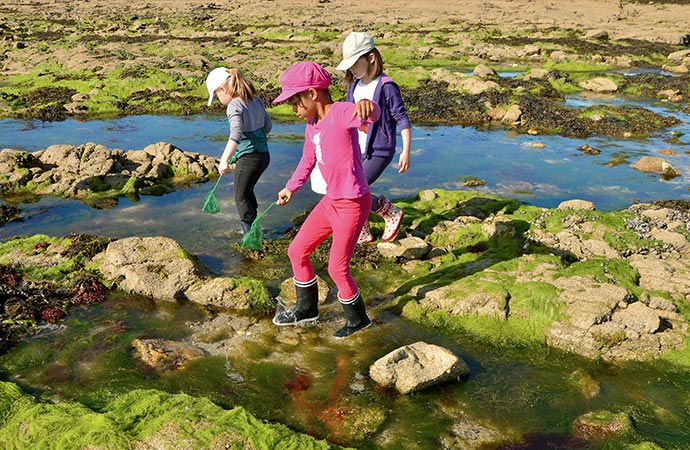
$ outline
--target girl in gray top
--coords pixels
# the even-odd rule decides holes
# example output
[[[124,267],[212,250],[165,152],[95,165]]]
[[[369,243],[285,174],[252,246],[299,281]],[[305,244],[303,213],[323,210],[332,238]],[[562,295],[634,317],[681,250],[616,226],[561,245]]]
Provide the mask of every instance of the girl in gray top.
[[[261,101],[256,95],[256,91],[252,83],[237,68],[229,69],[222,67],[210,71],[206,83],[209,94],[208,107],[216,96],[225,107],[230,129],[229,137],[218,166],[219,174],[224,175],[230,171],[230,165],[235,164],[234,176],[235,192],[235,199],[238,210],[243,234],[247,233],[257,215],[258,204],[254,191],[255,186],[270,163],[270,156],[267,141],[267,134],[272,130],[272,122]]]

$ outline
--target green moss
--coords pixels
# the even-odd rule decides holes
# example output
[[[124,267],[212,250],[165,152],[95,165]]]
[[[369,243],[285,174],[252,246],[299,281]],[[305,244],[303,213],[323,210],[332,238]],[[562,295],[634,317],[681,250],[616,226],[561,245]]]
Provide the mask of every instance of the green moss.
[[[596,439],[599,438],[609,438],[614,435],[619,436],[634,432],[634,424],[630,416],[624,412],[614,412],[606,410],[598,410],[586,414],[578,418],[575,427],[583,432],[592,436]]]
[[[275,306],[272,297],[265,284],[259,280],[243,277],[235,279],[240,287],[247,290],[249,297],[249,306],[256,311],[266,311],[273,310]]]
[[[267,110],[271,116],[273,120],[278,121],[294,122],[298,118],[295,114],[289,104],[284,103],[272,107],[268,107]]]
[[[660,359],[668,362],[682,369],[684,373],[690,365],[690,338],[686,337],[682,348],[675,350],[671,350],[664,352]]]
[[[87,446],[98,449],[114,449],[127,448],[130,442],[125,435],[115,427],[111,420],[80,405],[71,403],[63,403],[55,404],[36,402],[20,393],[15,386],[9,383],[0,382],[0,398],[10,397],[13,401],[10,405],[4,404],[2,427],[0,429],[0,442],[3,448],[28,449],[51,448],[83,448]],[[25,424],[32,424],[28,428]]]
[[[569,74],[571,84],[575,86],[580,82],[591,77],[592,74],[603,74],[612,69],[608,65],[584,62],[577,60],[553,61],[549,60],[544,63],[543,67],[548,69],[561,71]]]
[[[611,117],[620,120],[626,120],[626,116],[620,112],[613,111],[607,108],[603,107],[591,107],[585,109],[582,113],[578,114],[579,118],[605,117]]]
[[[416,321],[431,327],[440,329],[445,333],[452,334],[461,333],[488,345],[517,347],[536,346],[542,346],[544,341],[543,330],[535,330],[534,323],[529,319],[518,317],[511,317],[507,320],[500,318],[475,314],[467,316],[455,316],[445,311],[429,310],[420,306],[416,301],[406,302],[402,309],[402,316],[411,320]]]
[[[37,254],[46,251],[41,248],[37,248],[37,244],[41,244],[45,243],[50,244],[55,244],[65,246],[69,245],[70,240],[66,238],[57,238],[41,234],[37,234],[26,238],[11,239],[4,243],[0,243],[0,264],[10,264],[12,261],[4,257],[13,251],[18,251],[24,254]]]
[[[576,262],[557,273],[556,277],[590,276],[596,282],[615,284],[627,289],[638,298],[642,294],[642,290],[639,286],[640,273],[624,259],[609,259],[601,257],[593,257],[586,260]]]
[[[306,435],[296,433],[282,425],[265,423],[257,419],[242,408],[223,409],[206,399],[200,399],[184,394],[169,394],[154,390],[135,390],[115,398],[103,411],[97,412],[75,403],[46,403],[37,401],[22,392],[12,383],[0,382],[0,444],[3,448],[24,449],[73,448],[108,449],[121,449],[137,447],[176,448],[182,441],[188,449],[224,448],[239,449],[254,448],[319,450],[341,448],[327,442],[314,439]]]
[[[139,182],[138,178],[134,177],[130,177],[122,187],[121,192],[125,195],[131,194],[135,194],[140,186],[141,183]]]
[[[528,319],[532,319],[535,323],[535,329],[542,329],[543,332],[553,321],[561,319],[560,306],[554,302],[558,295],[558,291],[555,286],[548,283],[532,281],[517,283],[509,288],[511,297],[510,302],[510,308],[511,314],[515,314]]]

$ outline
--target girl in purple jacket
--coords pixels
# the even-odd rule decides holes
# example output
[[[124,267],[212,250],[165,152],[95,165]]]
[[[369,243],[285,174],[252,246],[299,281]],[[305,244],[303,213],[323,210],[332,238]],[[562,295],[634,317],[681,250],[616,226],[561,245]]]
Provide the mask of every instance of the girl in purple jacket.
[[[407,172],[410,163],[411,128],[407,110],[404,104],[399,88],[395,82],[383,72],[383,61],[380,53],[374,44],[373,38],[365,32],[351,32],[346,38],[343,44],[343,59],[336,69],[346,71],[345,79],[348,86],[347,101],[355,103],[362,99],[372,100],[381,107],[381,119],[369,126],[360,128],[359,141],[363,159],[363,167],[369,186],[375,182],[394,158],[396,151],[396,125],[400,130],[403,147],[398,163],[400,173]],[[405,213],[384,196],[377,196],[372,194],[372,211],[380,215],[385,220],[385,229],[382,237],[383,241],[391,241],[396,237]],[[359,236],[358,243],[372,242],[374,239],[367,221]]]

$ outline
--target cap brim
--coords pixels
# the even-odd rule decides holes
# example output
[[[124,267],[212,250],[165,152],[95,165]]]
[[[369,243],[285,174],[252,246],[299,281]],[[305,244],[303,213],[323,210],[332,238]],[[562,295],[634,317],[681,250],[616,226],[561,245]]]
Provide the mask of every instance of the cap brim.
[[[343,59],[337,67],[337,70],[346,71],[350,69],[357,61],[361,56],[363,53],[351,57],[349,58]]]
[[[210,107],[214,99],[215,95],[215,93],[212,93],[209,97],[208,101],[208,105],[206,106]]]
[[[289,89],[287,90],[283,90],[279,96],[275,99],[273,101],[274,105],[275,104],[281,103],[300,92],[293,89]]]

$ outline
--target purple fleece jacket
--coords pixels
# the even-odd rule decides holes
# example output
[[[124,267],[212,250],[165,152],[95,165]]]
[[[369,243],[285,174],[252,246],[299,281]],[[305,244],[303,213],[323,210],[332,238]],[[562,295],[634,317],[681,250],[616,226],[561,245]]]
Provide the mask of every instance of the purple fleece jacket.
[[[369,126],[366,148],[366,157],[377,156],[385,157],[394,155],[396,151],[396,125],[401,130],[411,128],[407,110],[404,104],[398,85],[386,74],[382,74],[380,81],[375,90],[373,100],[381,107],[381,116],[379,120]],[[354,89],[359,79],[349,85],[346,101],[354,103]]]

